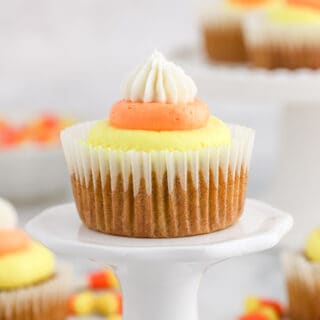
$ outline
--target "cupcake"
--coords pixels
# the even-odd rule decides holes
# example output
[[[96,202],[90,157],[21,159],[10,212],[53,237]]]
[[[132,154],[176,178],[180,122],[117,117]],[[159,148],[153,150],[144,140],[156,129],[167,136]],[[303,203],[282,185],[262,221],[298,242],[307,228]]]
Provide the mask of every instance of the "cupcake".
[[[318,9],[310,5],[300,5],[298,0],[291,0],[291,1],[280,3],[258,13],[253,14],[248,17],[244,24],[244,32],[249,61],[253,66],[270,69],[281,68],[293,69],[302,68],[307,68],[316,69],[320,67],[320,4]]]
[[[68,286],[70,274],[68,268],[64,266],[55,267],[54,257],[53,254],[39,243],[31,240],[29,236],[21,230],[16,228],[15,224],[16,216],[11,206],[4,202],[0,201],[0,320],[62,320],[66,318],[66,301],[68,293]]]
[[[71,177],[73,192],[80,218],[87,227],[108,234],[133,237],[158,238],[179,237],[210,233],[233,225],[239,218],[243,210],[247,186],[249,166],[254,137],[253,130],[236,125],[229,126],[217,118],[209,115],[208,105],[196,97],[197,89],[192,79],[179,67],[165,59],[161,53],[155,51],[148,60],[134,71],[123,85],[123,98],[112,106],[108,119],[76,125],[62,132],[62,142]]]
[[[283,257],[283,262],[286,275],[288,294],[290,319],[295,320],[309,320],[320,319],[320,306],[319,302],[320,292],[320,228],[318,228],[309,235],[304,252],[294,252],[286,253]]]
[[[203,36],[204,48],[207,56],[210,60],[222,62],[245,62],[247,57],[242,28],[242,21],[247,13],[264,6],[271,1],[267,0],[223,0],[209,6],[204,6],[201,18],[202,32]]]

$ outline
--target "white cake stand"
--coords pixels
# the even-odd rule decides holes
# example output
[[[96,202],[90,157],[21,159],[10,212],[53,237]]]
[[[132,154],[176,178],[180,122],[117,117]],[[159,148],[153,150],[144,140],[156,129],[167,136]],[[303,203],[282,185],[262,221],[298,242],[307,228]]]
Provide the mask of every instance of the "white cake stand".
[[[184,238],[166,239],[142,239],[111,236],[92,231],[83,226],[77,214],[74,203],[54,207],[46,210],[27,224],[28,231],[36,238],[57,252],[90,259],[113,268],[120,280],[124,302],[124,320],[198,320],[197,301],[197,293],[201,277],[207,268],[228,258],[260,251],[273,247],[291,227],[293,222],[291,216],[260,202],[253,200],[247,200],[244,213],[240,221],[234,226],[228,229],[207,235]]]

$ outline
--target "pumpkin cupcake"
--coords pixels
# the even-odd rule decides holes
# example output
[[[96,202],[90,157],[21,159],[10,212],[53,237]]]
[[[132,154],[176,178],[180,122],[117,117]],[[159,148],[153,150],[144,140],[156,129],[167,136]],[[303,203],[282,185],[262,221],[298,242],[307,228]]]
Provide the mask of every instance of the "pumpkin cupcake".
[[[270,0],[223,0],[204,7],[201,16],[201,22],[204,46],[207,57],[211,60],[219,62],[243,62],[247,60],[247,56],[246,51],[243,34],[242,25],[243,20],[248,13],[265,6],[272,1]]]
[[[0,201],[0,320],[62,320],[66,318],[66,301],[68,293],[68,286],[70,274],[68,268],[64,266],[55,267],[54,257],[53,254],[39,243],[34,241],[25,233],[15,226],[16,215],[11,206],[6,202]]]
[[[62,132],[62,142],[70,173],[75,201],[82,221],[91,229],[114,235],[153,238],[181,237],[208,233],[229,227],[239,219],[243,210],[247,186],[249,165],[254,137],[253,130],[238,126],[229,126],[217,118],[209,115],[208,105],[196,97],[197,89],[191,78],[179,67],[168,61],[158,52],[154,52],[150,58],[133,72],[123,86],[123,98],[112,106],[108,119],[76,125]]]
[[[287,283],[289,306],[289,315],[291,320],[307,320],[320,319],[320,307],[319,303],[320,291],[320,228],[313,230],[308,237],[304,251],[290,252],[283,255],[283,260]]]
[[[249,61],[253,66],[270,69],[283,68],[291,69],[304,68],[316,69],[320,68],[320,5],[317,1],[307,0],[288,0],[280,3],[260,12],[248,16],[244,24],[244,32]]]

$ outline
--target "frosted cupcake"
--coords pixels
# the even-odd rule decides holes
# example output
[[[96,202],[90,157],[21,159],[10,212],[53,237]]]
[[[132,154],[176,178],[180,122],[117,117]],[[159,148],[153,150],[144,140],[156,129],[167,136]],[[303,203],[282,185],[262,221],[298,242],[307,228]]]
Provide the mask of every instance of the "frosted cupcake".
[[[66,301],[68,293],[68,286],[70,274],[65,266],[55,267],[54,256],[50,251],[37,242],[31,240],[28,235],[21,230],[15,227],[16,216],[12,206],[5,202],[0,201],[0,320],[62,320],[66,318]]]
[[[244,25],[244,32],[249,61],[254,66],[270,69],[281,68],[295,69],[300,68],[307,68],[316,69],[320,67],[320,4],[318,9],[308,5],[306,1],[292,0],[287,3],[280,4],[270,7],[265,11],[254,14],[247,18]],[[307,5],[299,4],[299,2]]]
[[[114,235],[154,238],[178,237],[209,233],[233,225],[239,218],[243,210],[247,185],[249,165],[254,136],[253,130],[238,126],[228,126],[217,118],[209,115],[208,106],[196,97],[197,89],[191,78],[179,67],[165,59],[159,52],[155,52],[147,61],[136,69],[124,84],[122,100],[114,104],[108,118],[96,122],[80,124],[65,130],[62,134],[62,142],[70,173],[75,201],[82,221],[91,229]]]
[[[271,1],[267,0],[224,0],[205,6],[202,10],[201,21],[205,52],[210,60],[225,62],[244,62],[247,58],[245,45],[243,35],[242,24],[243,20],[248,13],[259,8],[263,7]]]
[[[284,255],[283,259],[287,282],[289,305],[289,311],[290,319],[295,320],[307,320],[320,319],[320,306],[319,302],[320,294],[320,228],[318,228],[309,235],[304,252],[292,252]]]

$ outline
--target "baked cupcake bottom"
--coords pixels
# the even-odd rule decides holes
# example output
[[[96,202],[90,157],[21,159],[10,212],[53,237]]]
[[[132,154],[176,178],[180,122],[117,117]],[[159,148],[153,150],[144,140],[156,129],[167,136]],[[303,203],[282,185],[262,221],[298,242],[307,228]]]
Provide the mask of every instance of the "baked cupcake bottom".
[[[249,62],[254,66],[268,69],[285,68],[290,69],[307,68],[312,69],[316,69],[320,68],[320,45],[318,48],[305,46],[298,47],[294,46],[269,46],[255,46],[247,48]]]
[[[67,266],[61,266],[53,277],[44,282],[28,287],[5,291],[0,291],[0,320],[64,320],[67,316],[67,298],[69,293],[70,273]]]
[[[320,290],[320,264],[314,263],[307,260],[303,255],[298,253],[292,254],[285,254],[283,258],[287,283],[290,319],[295,320],[313,320],[320,319],[320,306],[319,302]]]
[[[203,34],[205,50],[209,59],[216,61],[225,62],[242,62],[246,60],[246,53],[243,36],[242,32],[241,25],[236,24],[234,25],[208,26],[203,29]]]
[[[198,187],[194,185],[191,171],[187,175],[186,191],[183,187],[179,177],[175,178],[172,191],[168,190],[167,176],[165,173],[161,184],[157,179],[156,173],[152,171],[152,192],[148,194],[144,178],[141,178],[138,192],[134,196],[132,175],[129,179],[128,186],[125,190],[122,175],[118,175],[115,188],[111,189],[111,176],[106,177],[106,183],[102,187],[100,174],[94,182],[92,174],[87,184],[77,179],[73,174],[71,178],[74,196],[78,211],[83,222],[88,228],[109,234],[133,237],[158,238],[179,237],[203,234],[226,228],[234,224],[240,217],[244,207],[248,176],[247,169],[240,169],[238,174],[233,177],[230,169],[226,180],[220,168],[219,172],[218,183],[215,183],[213,171],[209,171],[209,184],[205,180],[200,171]]]

